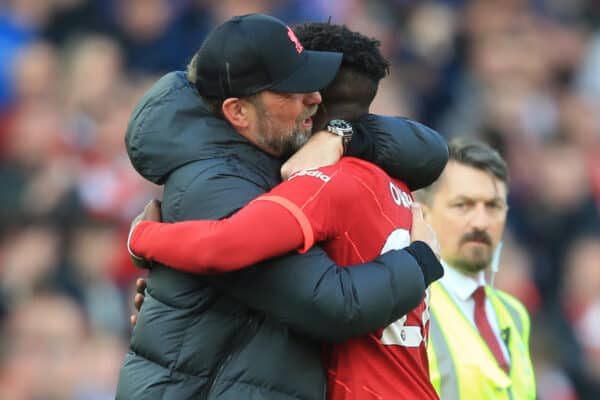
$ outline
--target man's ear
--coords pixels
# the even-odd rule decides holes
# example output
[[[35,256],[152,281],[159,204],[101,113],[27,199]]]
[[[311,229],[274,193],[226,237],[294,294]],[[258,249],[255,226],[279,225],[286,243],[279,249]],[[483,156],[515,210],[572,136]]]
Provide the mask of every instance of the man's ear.
[[[222,104],[222,108],[223,114],[225,118],[234,128],[241,129],[247,128],[249,124],[248,115],[248,111],[247,104],[240,99],[241,98],[226,98]]]
[[[427,204],[423,203],[421,203],[420,202],[423,215],[423,219],[428,223],[429,223],[428,218],[430,214],[430,208]]]

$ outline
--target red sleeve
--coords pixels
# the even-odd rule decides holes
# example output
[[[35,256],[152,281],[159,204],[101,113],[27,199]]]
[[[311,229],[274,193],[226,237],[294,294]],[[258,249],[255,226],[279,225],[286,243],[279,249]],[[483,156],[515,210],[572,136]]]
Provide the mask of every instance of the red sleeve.
[[[338,236],[340,232],[345,231],[347,219],[345,213],[348,207],[345,199],[354,197],[355,186],[351,175],[346,171],[344,161],[333,165],[316,169],[302,171],[291,176],[289,180],[275,187],[268,193],[254,200],[265,200],[276,202],[286,209],[296,218],[299,225],[310,227],[311,233],[305,230],[305,241],[302,251],[306,251],[317,242],[327,241]]]
[[[313,170],[303,171],[277,186],[270,192],[259,197],[228,219],[187,221],[175,223],[142,222],[134,229],[129,244],[131,251],[139,257],[150,259],[183,271],[194,273],[220,273],[233,271],[296,249],[304,253],[317,242],[325,240],[335,235],[339,230],[340,219],[337,213],[340,209],[337,198],[345,195],[344,188],[348,188],[341,177],[335,178],[340,169],[339,165]]]
[[[311,234],[306,225],[302,226],[297,217],[291,214],[287,207],[281,207],[277,202],[265,201],[254,201],[229,218],[217,221],[207,220],[166,223],[143,221],[137,225],[131,236],[130,247],[133,253],[141,257],[165,264],[182,271],[194,273],[215,273],[230,272],[302,247],[306,241],[303,234]]]

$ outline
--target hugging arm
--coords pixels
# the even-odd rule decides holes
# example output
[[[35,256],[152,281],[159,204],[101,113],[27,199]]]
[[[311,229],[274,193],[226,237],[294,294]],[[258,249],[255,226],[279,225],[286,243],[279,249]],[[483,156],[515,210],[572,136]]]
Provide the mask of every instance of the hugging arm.
[[[429,246],[421,242],[416,242],[404,249],[391,251],[368,263],[342,268],[329,258],[322,249],[315,247],[305,254],[295,253],[263,262],[255,266],[234,273],[205,277],[215,288],[249,306],[287,324],[292,328],[315,338],[331,341],[337,341],[364,334],[387,325],[412,309],[424,299],[426,285],[441,275],[442,268]],[[203,210],[225,209],[231,203],[233,213],[240,203],[249,202],[256,196],[257,188],[251,181],[229,175],[216,179],[210,179],[210,190],[219,192],[218,204],[210,204],[218,199],[208,195],[199,178],[196,182],[199,188],[189,191],[190,195],[185,201],[202,205]],[[181,219],[211,219],[224,217],[207,212],[191,212],[186,215],[181,215]],[[200,209],[188,206],[181,208],[189,210]]]
[[[297,221],[286,209],[275,203],[267,201],[254,201],[229,218],[218,220],[206,220],[184,221],[172,224],[149,221],[143,221],[133,230],[129,244],[131,250],[136,256],[168,265],[181,271],[199,274],[220,273],[231,272],[272,257],[278,256],[302,247],[304,240],[303,232]]]
[[[151,221],[142,221],[132,230],[128,246],[136,256],[168,265],[177,270],[198,274],[223,273],[232,272],[264,260],[296,250],[304,252],[318,242],[338,237],[355,223],[352,219],[336,218],[334,211],[347,207],[353,202],[353,196],[359,189],[353,190],[353,180],[343,173],[338,173],[343,167],[339,164],[317,170],[329,178],[325,181],[308,175],[297,176],[277,186],[270,192],[254,200],[230,217],[220,220],[204,220],[184,221],[170,224]],[[413,207],[413,224],[416,231],[410,233],[412,241],[423,240],[435,251],[435,244],[417,228],[424,223]],[[307,208],[302,207],[310,202],[315,206]],[[326,213],[321,213],[321,209],[331,209]]]
[[[391,176],[406,183],[411,191],[417,190],[433,183],[439,176],[447,163],[449,155],[446,141],[438,132],[424,125],[410,119],[399,117],[380,116],[373,114],[366,114],[357,121],[353,121],[354,135],[346,154],[372,162],[384,170]]]
[[[320,340],[333,341],[342,341],[348,338],[365,334],[390,324],[417,306],[424,298],[426,285],[424,275],[416,260],[408,249],[389,252],[368,263],[341,268],[317,246],[305,254],[293,254],[267,261],[250,268],[222,276],[210,278],[215,285],[249,306],[285,323],[293,329]],[[410,246],[418,249],[419,245],[426,246],[419,241]]]

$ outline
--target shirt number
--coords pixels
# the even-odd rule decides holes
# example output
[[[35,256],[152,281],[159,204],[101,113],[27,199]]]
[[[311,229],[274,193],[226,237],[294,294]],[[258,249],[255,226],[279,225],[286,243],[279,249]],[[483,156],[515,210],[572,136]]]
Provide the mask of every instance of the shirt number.
[[[424,334],[424,328],[429,320],[429,289],[426,290],[425,307],[421,315],[422,325],[405,325],[409,316],[405,315],[385,328],[382,333],[381,342],[385,345],[398,345],[406,347],[419,347],[422,342],[426,344],[427,340]],[[391,250],[397,250],[405,247],[410,244],[410,232],[405,229],[396,229],[389,235],[383,248],[381,254]]]

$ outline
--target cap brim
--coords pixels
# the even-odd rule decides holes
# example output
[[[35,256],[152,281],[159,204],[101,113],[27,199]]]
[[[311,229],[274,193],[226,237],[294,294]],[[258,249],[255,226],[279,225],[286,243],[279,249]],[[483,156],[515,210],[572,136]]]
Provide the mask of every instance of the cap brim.
[[[268,88],[276,92],[299,93],[307,93],[321,90],[333,81],[339,69],[342,59],[343,54],[338,52],[310,51],[304,50],[306,60],[302,64],[292,75],[281,82],[280,82]]]

